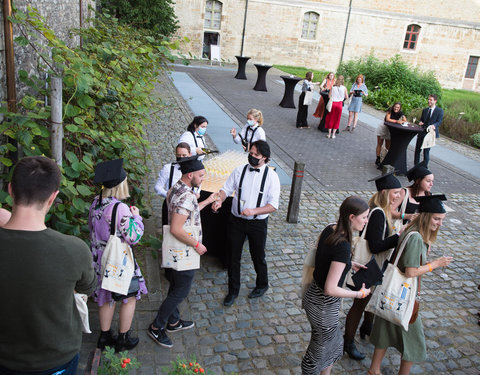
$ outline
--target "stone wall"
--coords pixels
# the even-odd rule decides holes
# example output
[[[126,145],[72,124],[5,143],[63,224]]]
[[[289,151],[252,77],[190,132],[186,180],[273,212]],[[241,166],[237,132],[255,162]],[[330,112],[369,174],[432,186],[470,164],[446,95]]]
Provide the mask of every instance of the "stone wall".
[[[403,0],[353,0],[347,36],[343,54],[344,61],[365,55],[373,51],[376,56],[383,59],[399,54],[412,65],[424,70],[433,70],[444,88],[473,88],[480,92],[479,67],[474,80],[465,80],[464,76],[469,56],[480,56],[480,23],[477,18],[480,13],[480,3],[462,0],[410,2],[407,9]],[[251,57],[251,62],[301,66],[334,71],[340,62],[349,8],[350,0],[327,0],[323,1],[249,0],[243,54]],[[220,33],[221,58],[235,62],[235,56],[241,53],[243,23],[246,0],[223,0],[221,30],[204,29],[205,6],[206,0],[176,0],[175,7],[180,26],[177,35],[189,37],[190,41],[182,50],[201,57],[204,31],[215,31]],[[315,40],[301,39],[304,12],[318,12],[319,18]],[[402,49],[407,26],[416,23],[422,27],[415,51]]]
[[[85,26],[86,19],[92,17],[93,13],[88,9],[89,5],[94,8],[95,6],[95,0],[15,0],[15,7],[22,11],[26,11],[28,5],[38,9],[42,16],[46,18],[47,24],[53,29],[57,36],[63,40],[70,46],[77,46],[79,43],[79,38],[70,38],[68,34],[72,28],[78,28],[80,25],[80,4],[82,8],[83,22]],[[20,47],[14,44],[15,62],[15,71],[17,75],[19,70],[24,70],[32,74],[38,72],[38,57],[30,47]],[[6,100],[5,56],[3,14],[3,6],[0,10],[1,27],[0,33],[0,101]],[[25,87],[17,80],[17,100],[22,97]],[[20,35],[18,26],[13,25],[14,38]]]

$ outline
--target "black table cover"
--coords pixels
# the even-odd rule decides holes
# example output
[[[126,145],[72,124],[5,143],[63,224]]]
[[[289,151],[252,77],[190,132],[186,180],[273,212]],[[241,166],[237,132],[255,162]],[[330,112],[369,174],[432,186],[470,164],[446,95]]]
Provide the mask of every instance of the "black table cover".
[[[303,79],[298,77],[292,76],[287,76],[283,75],[280,77],[284,80],[285,84],[284,96],[283,96],[282,100],[279,105],[285,108],[296,108],[294,102],[294,91],[295,87],[300,80],[302,80]]]
[[[235,56],[238,62],[238,68],[237,73],[234,78],[238,79],[242,79],[246,80],[247,79],[245,69],[246,71],[246,67],[247,61],[251,58],[249,57],[239,56]]]
[[[266,79],[267,71],[273,66],[261,64],[254,64],[254,65],[257,69],[258,74],[256,83],[253,89],[257,91],[268,91],[266,85]]]

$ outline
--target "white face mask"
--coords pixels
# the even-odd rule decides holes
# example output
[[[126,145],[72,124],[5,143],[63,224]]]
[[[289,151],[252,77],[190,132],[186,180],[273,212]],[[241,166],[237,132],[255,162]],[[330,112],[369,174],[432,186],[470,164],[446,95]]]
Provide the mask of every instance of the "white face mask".
[[[251,126],[253,126],[255,123],[255,121],[253,120],[247,120],[247,124]]]

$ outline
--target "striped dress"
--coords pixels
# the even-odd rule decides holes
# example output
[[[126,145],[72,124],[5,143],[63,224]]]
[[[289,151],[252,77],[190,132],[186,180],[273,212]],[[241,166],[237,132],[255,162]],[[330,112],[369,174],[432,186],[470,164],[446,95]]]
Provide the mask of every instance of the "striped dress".
[[[343,242],[334,246],[327,246],[324,242],[333,231],[332,225],[325,228],[320,237],[317,249],[314,276],[314,280],[303,298],[303,306],[306,312],[307,317],[311,325],[311,340],[302,361],[302,375],[317,375],[326,368],[332,365],[343,356],[343,338],[339,323],[339,314],[341,298],[332,296],[325,295],[323,289],[327,277],[331,262],[334,261],[345,263],[346,265],[338,284],[339,286],[343,285],[344,279],[350,267],[351,248],[349,243]]]

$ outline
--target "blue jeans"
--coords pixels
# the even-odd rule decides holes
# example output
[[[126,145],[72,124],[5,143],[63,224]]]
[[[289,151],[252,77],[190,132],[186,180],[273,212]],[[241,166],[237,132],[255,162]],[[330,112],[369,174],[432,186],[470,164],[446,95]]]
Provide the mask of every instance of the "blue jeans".
[[[21,375],[25,374],[32,375],[76,375],[79,359],[79,354],[77,353],[72,360],[60,366],[47,370],[43,371],[31,372],[26,372],[10,370],[6,369],[7,368],[0,367],[0,375]]]
[[[169,280],[170,284],[167,296],[161,305],[153,324],[155,328],[164,329],[167,323],[174,324],[180,320],[180,313],[177,306],[187,297],[190,291],[195,272],[195,270],[177,271],[172,269],[170,273],[170,278]]]

